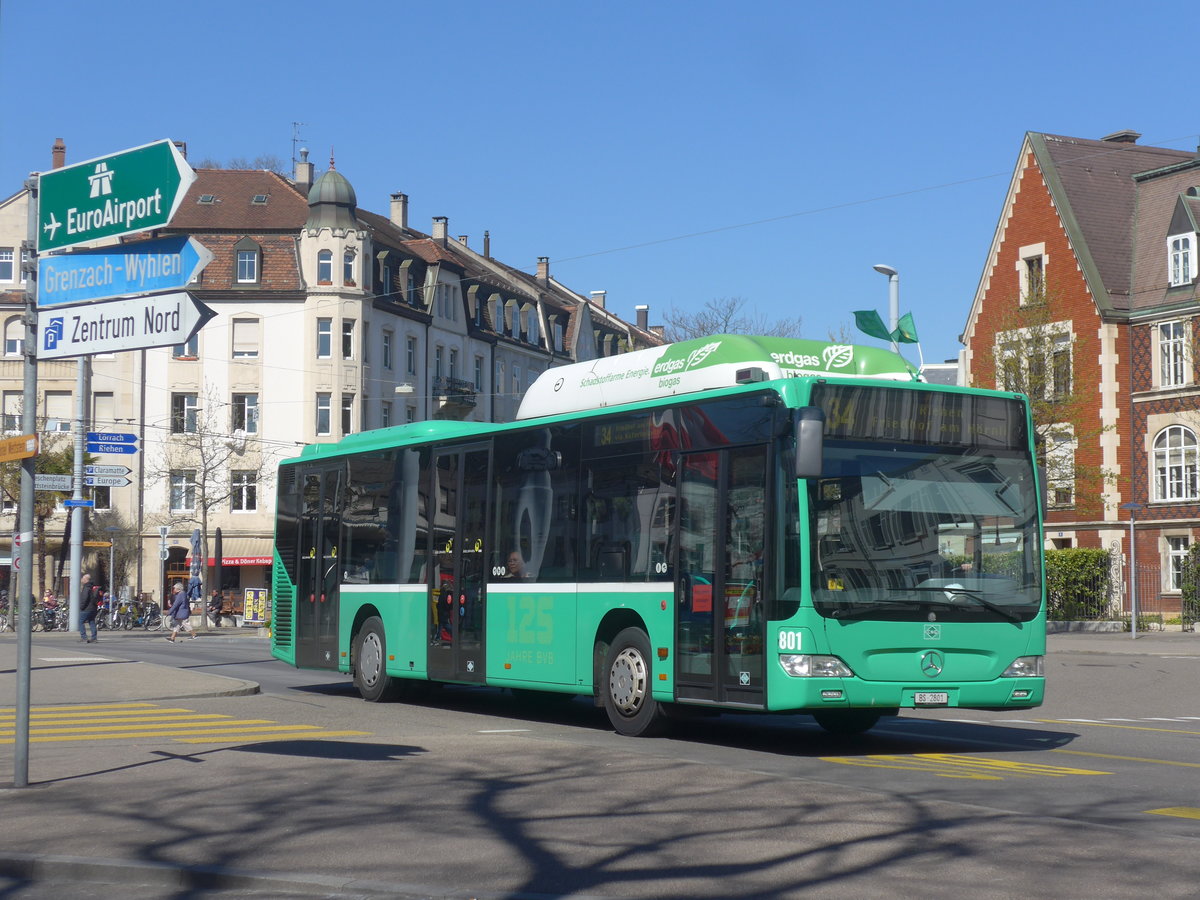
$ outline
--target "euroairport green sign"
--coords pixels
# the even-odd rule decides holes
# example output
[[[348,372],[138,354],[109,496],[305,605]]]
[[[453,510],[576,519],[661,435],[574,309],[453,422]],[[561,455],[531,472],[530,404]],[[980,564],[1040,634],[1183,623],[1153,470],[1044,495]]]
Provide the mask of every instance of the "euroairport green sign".
[[[169,139],[43,173],[39,176],[38,253],[162,227],[168,224],[196,176],[176,146]]]

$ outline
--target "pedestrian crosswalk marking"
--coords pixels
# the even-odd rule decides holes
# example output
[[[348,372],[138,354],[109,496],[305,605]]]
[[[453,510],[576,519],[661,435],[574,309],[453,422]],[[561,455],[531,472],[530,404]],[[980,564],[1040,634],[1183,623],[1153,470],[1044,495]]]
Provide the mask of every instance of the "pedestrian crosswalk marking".
[[[140,702],[67,706],[45,706],[31,708],[29,716],[29,743],[112,740],[142,738],[169,738],[186,743],[211,743],[366,736],[371,732],[326,729],[309,724],[284,724],[265,719],[241,719],[221,713],[201,713],[181,707],[164,707],[151,703]],[[0,709],[0,744],[13,744],[15,739],[15,709]]]

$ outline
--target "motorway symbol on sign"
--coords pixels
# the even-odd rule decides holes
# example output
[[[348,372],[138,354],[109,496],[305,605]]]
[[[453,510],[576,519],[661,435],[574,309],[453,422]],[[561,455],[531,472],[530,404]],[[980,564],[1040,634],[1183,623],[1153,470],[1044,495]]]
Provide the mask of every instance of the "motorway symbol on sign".
[[[186,292],[175,292],[43,310],[38,315],[37,359],[53,359],[184,344],[206,323],[215,316],[215,312]]]
[[[84,484],[90,486],[115,487],[127,486],[131,483],[129,479],[121,476],[92,475],[94,476],[84,476]]]
[[[45,490],[68,491],[72,490],[73,484],[73,477],[68,474],[35,473],[34,479],[35,483],[35,490]]]
[[[86,440],[90,442],[133,443],[137,443],[138,438],[136,434],[128,433],[86,432]],[[129,470],[125,469],[120,472],[85,472],[85,474],[127,474]]]
[[[38,307],[45,307],[82,303],[131,295],[180,290],[187,286],[212,259],[212,253],[195,239],[185,236],[168,238],[94,250],[85,250],[65,255],[44,256],[38,259]]]
[[[138,452],[137,444],[106,443],[108,442],[88,442],[86,446],[86,451],[91,454],[134,454]]]
[[[63,501],[63,506],[69,508],[79,507],[82,508],[94,508],[94,500],[83,500],[67,499]]]
[[[40,174],[37,249],[39,253],[97,240],[158,228],[167,225],[196,176],[174,144],[169,139],[141,146]]]
[[[101,475],[116,476],[122,476],[130,474],[131,470],[129,467],[117,465],[85,465],[84,470],[85,476]],[[91,433],[89,433],[89,441],[91,438]]]

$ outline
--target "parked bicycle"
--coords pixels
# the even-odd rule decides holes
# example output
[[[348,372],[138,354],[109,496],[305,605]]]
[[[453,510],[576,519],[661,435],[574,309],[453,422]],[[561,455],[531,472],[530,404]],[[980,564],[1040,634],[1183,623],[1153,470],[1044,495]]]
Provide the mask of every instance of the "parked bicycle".
[[[139,618],[139,623],[144,629],[149,630],[153,628],[160,629],[164,627],[162,612],[158,604],[153,601],[145,601],[141,607]]]

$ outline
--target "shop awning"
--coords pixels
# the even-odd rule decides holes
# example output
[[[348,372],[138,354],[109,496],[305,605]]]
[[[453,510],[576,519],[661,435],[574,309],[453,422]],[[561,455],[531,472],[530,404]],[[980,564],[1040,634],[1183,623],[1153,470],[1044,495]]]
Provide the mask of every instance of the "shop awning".
[[[273,561],[273,543],[271,538],[247,537],[223,537],[221,566],[270,566]],[[215,550],[215,539],[211,534],[208,541],[210,550]],[[209,567],[216,565],[216,559],[210,556],[206,562]],[[190,555],[184,561],[190,566],[192,561]]]

